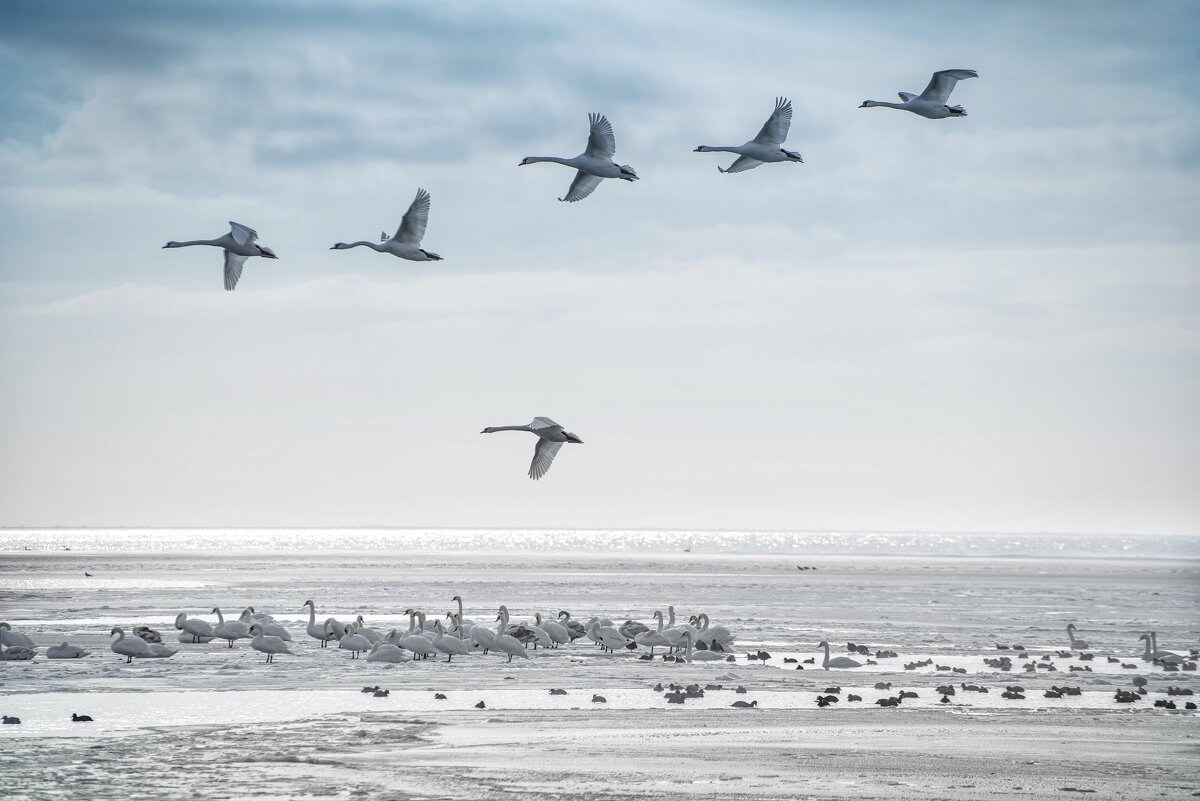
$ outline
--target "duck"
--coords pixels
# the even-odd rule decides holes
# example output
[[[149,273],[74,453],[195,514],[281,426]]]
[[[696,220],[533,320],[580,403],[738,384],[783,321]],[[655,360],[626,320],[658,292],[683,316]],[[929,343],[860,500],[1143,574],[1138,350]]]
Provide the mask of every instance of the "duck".
[[[858,108],[888,107],[907,111],[929,119],[939,119],[968,116],[966,110],[961,106],[948,106],[947,101],[958,81],[978,77],[978,73],[971,69],[948,69],[935,72],[925,90],[919,96],[906,92],[898,92],[899,96],[903,102],[898,104],[889,102],[866,100]]]
[[[119,627],[113,627],[110,632],[110,636],[118,635],[117,640],[113,641],[110,647],[113,652],[126,657],[128,665],[135,658],[155,658],[150,645],[139,638],[127,638],[123,629]]]
[[[88,715],[80,715],[76,713],[72,713],[72,722],[94,722],[92,717]]]
[[[266,655],[265,663],[272,664],[277,654],[295,655],[289,650],[287,641],[277,636],[266,634],[262,623],[254,623],[248,628],[251,636],[250,644],[252,648]]]
[[[546,474],[559,450],[564,443],[582,444],[584,442],[576,435],[567,431],[548,417],[538,416],[528,425],[486,427],[480,432],[486,434],[510,430],[531,432],[539,437],[528,473],[530,479],[539,480]]]
[[[577,173],[566,195],[558,200],[565,202],[577,202],[589,196],[605,178],[613,178],[632,182],[638,180],[638,176],[630,165],[617,165],[612,159],[616,150],[615,137],[611,124],[603,114],[593,113],[589,115],[589,137],[585,151],[578,156],[571,158],[547,157],[525,157],[518,166],[523,166],[544,162],[556,163],[577,169]]]
[[[781,146],[788,136],[793,113],[792,103],[785,97],[778,97],[774,110],[755,138],[738,146],[697,146],[693,152],[726,152],[738,154],[738,158],[727,168],[718,167],[719,173],[737,173],[747,171],[758,167],[765,163],[778,163],[783,162],[804,163],[800,153],[787,150]]]
[[[848,657],[841,656],[830,659],[830,645],[825,641],[821,641],[817,647],[824,649],[824,658],[822,662],[822,667],[827,670],[831,668],[847,669],[861,667],[861,663]]]
[[[330,248],[334,250],[343,250],[361,246],[411,261],[438,261],[443,259],[440,255],[423,249],[421,243],[426,231],[431,202],[431,194],[423,188],[419,188],[394,235],[389,238],[386,233],[381,234],[381,242],[358,241],[350,243],[337,243]]]
[[[0,723],[7,725],[17,725],[21,724],[20,718],[15,716],[4,715],[0,717]]]
[[[91,652],[77,646],[71,645],[64,641],[60,645],[47,647],[46,654],[47,658],[54,659],[66,659],[81,658],[90,654]]]
[[[272,259],[278,258],[272,250],[257,243],[258,236],[257,232],[245,225],[230,220],[230,232],[218,238],[209,240],[169,241],[162,247],[166,249],[179,248],[191,246],[214,246],[224,250],[224,285],[226,291],[233,291],[240,279],[246,259],[254,256]]]

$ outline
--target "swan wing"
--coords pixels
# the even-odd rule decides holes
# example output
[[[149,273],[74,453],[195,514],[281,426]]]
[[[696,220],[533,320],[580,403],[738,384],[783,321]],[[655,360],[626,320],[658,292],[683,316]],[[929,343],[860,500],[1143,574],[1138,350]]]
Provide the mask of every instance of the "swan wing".
[[[412,203],[403,218],[394,238],[403,244],[419,245],[425,234],[431,202],[431,196],[425,189],[419,189]]]
[[[543,430],[550,428],[561,428],[560,426],[548,417],[543,417],[539,416],[534,418],[534,420],[529,424],[529,428],[533,431]]]
[[[602,178],[579,170],[566,195],[558,200],[566,202],[576,202],[587,197],[601,184]]]
[[[535,449],[535,453],[529,471],[529,477],[535,480],[539,479],[546,474],[563,443],[539,439]]]
[[[615,154],[616,149],[614,132],[610,123],[604,115],[594,113],[589,115],[590,131],[585,155],[592,158],[611,160]]]
[[[257,232],[248,227],[233,221],[229,221],[232,236],[234,240],[238,244],[243,246],[256,241],[258,236]]]
[[[745,156],[741,156],[731,164],[729,168],[723,169],[718,166],[718,170],[723,173],[736,173],[751,170],[763,164],[764,162]]]
[[[978,77],[976,70],[962,69],[950,69],[934,72],[930,82],[921,94],[919,99],[940,104],[945,104],[954,88],[959,80]]]
[[[786,140],[790,127],[793,112],[790,100],[782,98],[777,98],[775,110],[763,126],[754,141],[758,144],[780,146]]]
[[[224,280],[225,288],[228,292],[234,290],[241,276],[242,270],[247,257],[225,250]]]

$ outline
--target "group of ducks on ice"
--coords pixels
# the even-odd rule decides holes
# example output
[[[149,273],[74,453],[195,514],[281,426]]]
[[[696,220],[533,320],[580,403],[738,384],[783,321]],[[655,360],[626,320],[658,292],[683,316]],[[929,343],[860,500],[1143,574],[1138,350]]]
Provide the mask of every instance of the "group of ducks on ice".
[[[519,166],[545,162],[561,164],[577,171],[572,182],[561,202],[577,202],[589,196],[606,178],[633,182],[639,178],[632,166],[615,164],[616,143],[612,126],[603,114],[589,114],[590,127],[586,150],[575,157],[525,157]],[[741,173],[768,163],[803,163],[801,154],[782,147],[789,133],[793,110],[789,99],[779,98],[771,115],[754,138],[738,146],[697,146],[694,152],[727,152],[739,156],[726,168],[717,167],[721,173]],[[428,191],[420,188],[394,235],[381,234],[380,242],[362,241],[334,244],[331,249],[344,250],[362,246],[411,261],[438,261],[443,257],[423,248],[421,243],[426,231],[431,200]],[[967,116],[962,106],[948,106],[949,96],[959,80],[978,77],[976,70],[950,69],[936,72],[920,96],[909,92],[898,92],[901,103],[865,100],[859,108],[885,107],[904,110],[929,119],[941,119]],[[245,261],[251,257],[277,258],[273,250],[257,243],[258,234],[247,226],[230,221],[230,232],[214,240],[170,241],[163,247],[214,246],[224,250],[224,284],[226,290],[234,290],[240,278]]]

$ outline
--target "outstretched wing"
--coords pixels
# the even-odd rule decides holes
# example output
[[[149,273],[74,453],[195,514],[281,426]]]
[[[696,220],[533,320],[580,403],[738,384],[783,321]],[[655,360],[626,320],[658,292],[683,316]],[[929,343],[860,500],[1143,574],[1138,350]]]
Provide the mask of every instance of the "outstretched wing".
[[[256,241],[258,236],[256,231],[248,227],[233,221],[230,221],[231,234],[235,242],[240,245],[245,245]]]
[[[568,202],[575,202],[583,199],[587,197],[601,184],[602,178],[579,170],[566,195],[558,200]]]
[[[723,173],[734,173],[741,172],[756,168],[765,162],[745,156],[741,156],[733,162],[729,168],[725,169],[718,167],[718,170]]]
[[[394,238],[403,244],[419,245],[425,234],[431,202],[431,195],[425,189],[419,189],[414,200],[405,214]]]
[[[537,480],[544,476],[549,469],[556,455],[563,443],[539,439],[535,449],[535,453],[528,474],[531,479]]]
[[[792,106],[789,99],[777,98],[775,110],[759,132],[754,141],[758,144],[780,146],[786,140],[790,127],[792,116]]]
[[[930,82],[920,96],[921,100],[942,104],[946,103],[952,91],[959,80],[978,77],[976,70],[962,69],[950,69],[934,72]]]
[[[584,154],[588,157],[611,160],[615,154],[616,147],[615,138],[611,124],[606,117],[600,114],[593,113],[589,114],[590,130],[587,147]]]
[[[234,290],[241,276],[244,263],[248,257],[237,254],[229,251],[225,251],[224,278],[225,290],[230,291]]]

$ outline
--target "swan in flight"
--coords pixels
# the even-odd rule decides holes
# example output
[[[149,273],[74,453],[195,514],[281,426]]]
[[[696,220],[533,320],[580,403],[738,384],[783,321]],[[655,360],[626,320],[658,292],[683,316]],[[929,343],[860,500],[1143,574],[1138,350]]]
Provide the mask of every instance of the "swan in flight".
[[[273,259],[278,259],[271,249],[257,244],[257,232],[246,226],[230,221],[231,232],[216,239],[184,241],[183,242],[169,241],[162,247],[173,248],[202,245],[218,247],[225,251],[224,276],[224,284],[227,291],[234,290],[240,278],[245,260],[250,257],[257,256]]]
[[[113,627],[110,632],[110,636],[115,634],[119,636],[110,646],[113,652],[127,657],[127,664],[131,663],[134,657],[143,658],[154,658],[154,654],[147,643],[139,638],[127,638],[123,629],[119,627]]]
[[[582,444],[582,440],[575,434],[565,431],[563,427],[546,417],[535,417],[531,423],[523,426],[510,426],[488,427],[482,430],[481,433],[492,433],[505,430],[526,431],[536,434],[539,438],[528,474],[531,479],[538,480],[546,474],[563,443]]]
[[[718,166],[719,173],[736,173],[753,169],[764,163],[773,162],[793,162],[804,163],[800,153],[786,150],[782,146],[789,132],[793,111],[790,99],[777,97],[775,109],[755,138],[739,146],[719,146],[713,147],[702,145],[695,148],[694,152],[729,152],[740,155],[726,170]]]
[[[919,96],[904,91],[898,93],[903,102],[898,104],[889,102],[865,100],[859,108],[883,107],[905,110],[930,119],[968,116],[963,106],[947,106],[947,100],[959,80],[978,77],[977,71],[968,69],[949,69],[935,72],[925,90]]]
[[[431,201],[431,196],[425,189],[418,189],[417,193],[394,235],[388,239],[386,233],[382,234],[380,244],[367,241],[359,241],[351,243],[336,243],[331,249],[342,250],[363,246],[404,259],[414,261],[430,261],[443,260],[440,255],[424,250],[420,245],[426,231]]]
[[[1084,650],[1090,647],[1088,642],[1084,640],[1076,638],[1075,634],[1076,628],[1073,623],[1067,626],[1067,631],[1070,642],[1070,647],[1075,650]]]
[[[862,664],[850,658],[841,656],[830,659],[830,646],[826,641],[822,641],[818,647],[824,649],[824,658],[822,663],[822,667],[827,670],[831,668],[854,668],[861,667]]]
[[[266,663],[272,663],[275,655],[280,654],[295,655],[288,648],[287,642],[278,636],[264,634],[263,624],[255,623],[250,626],[251,641],[250,643],[252,648],[266,654]]]
[[[577,169],[577,173],[566,195],[558,200],[566,202],[576,202],[589,196],[600,184],[603,178],[616,178],[632,182],[639,179],[630,165],[618,165],[611,160],[616,150],[615,138],[611,124],[604,115],[593,113],[589,115],[590,130],[587,146],[584,153],[572,158],[546,157],[525,157],[518,166],[544,162],[558,163]]]
[[[0,622],[0,644],[11,647],[18,646],[31,649],[37,647],[29,636],[13,630],[8,622]]]
[[[61,645],[51,646],[46,650],[46,656],[51,659],[61,659],[80,658],[89,655],[90,652],[78,646],[71,645],[64,641]]]

